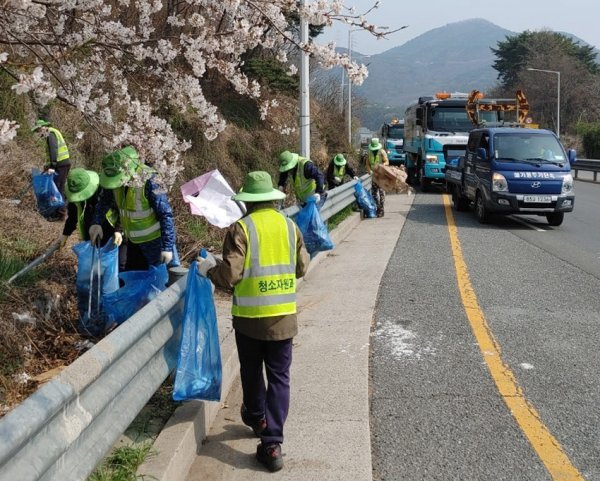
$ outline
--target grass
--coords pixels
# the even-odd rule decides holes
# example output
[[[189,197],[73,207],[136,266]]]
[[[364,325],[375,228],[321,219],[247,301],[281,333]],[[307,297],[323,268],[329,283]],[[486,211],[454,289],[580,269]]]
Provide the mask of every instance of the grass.
[[[11,277],[28,264],[19,256],[9,255],[0,249],[0,283],[8,281]],[[14,281],[13,285],[22,287],[32,285],[37,281],[47,276],[48,267],[42,266],[29,271],[20,276]],[[0,290],[0,302],[6,293],[5,289]]]
[[[350,205],[345,208],[339,212],[330,217],[327,221],[327,226],[330,231],[336,228],[339,224],[353,213],[352,205]]]
[[[134,481],[138,479],[142,479],[142,477],[136,475],[137,469],[152,452],[152,442],[148,441],[138,445],[122,446],[114,450],[92,474],[87,481]]]
[[[167,378],[151,398],[148,403],[142,410],[128,428],[125,433],[127,438],[132,440],[131,444],[115,448],[94,471],[87,481],[134,481],[138,479],[148,479],[136,476],[136,472],[139,467],[147,458],[153,454],[152,447],[154,441],[171,415],[181,403],[172,401],[173,385],[171,379]]]

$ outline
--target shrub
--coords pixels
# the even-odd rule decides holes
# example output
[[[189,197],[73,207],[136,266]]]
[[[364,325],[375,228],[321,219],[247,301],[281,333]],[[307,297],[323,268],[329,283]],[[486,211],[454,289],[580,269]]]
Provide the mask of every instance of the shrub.
[[[581,122],[577,124],[577,132],[582,138],[583,147],[586,158],[595,159],[600,159],[600,122],[588,123]]]

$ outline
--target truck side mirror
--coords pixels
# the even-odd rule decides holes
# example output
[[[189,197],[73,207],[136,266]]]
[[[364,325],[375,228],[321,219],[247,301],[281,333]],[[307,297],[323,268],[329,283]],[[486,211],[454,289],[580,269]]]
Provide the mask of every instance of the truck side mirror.
[[[484,160],[488,160],[488,156],[487,151],[485,148],[479,147],[477,150],[477,155],[480,159]]]
[[[577,160],[576,155],[576,150],[574,149],[569,149],[567,152],[568,159],[570,164],[572,164],[576,163]]]

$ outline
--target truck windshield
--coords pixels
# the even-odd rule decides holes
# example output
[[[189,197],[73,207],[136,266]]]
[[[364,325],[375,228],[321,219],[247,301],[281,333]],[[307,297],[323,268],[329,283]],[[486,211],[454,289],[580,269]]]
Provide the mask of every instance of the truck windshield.
[[[404,135],[404,126],[402,125],[390,125],[388,131],[388,137],[391,139],[403,139]]]
[[[564,151],[558,140],[553,135],[525,133],[496,134],[493,138],[494,157],[499,160],[534,161],[540,161],[556,163],[565,163]]]
[[[435,131],[460,132],[467,132],[473,129],[474,127],[469,118],[465,107],[437,107],[428,111],[428,128]],[[492,111],[488,112],[480,112],[480,119],[486,122],[498,122],[497,113]]]

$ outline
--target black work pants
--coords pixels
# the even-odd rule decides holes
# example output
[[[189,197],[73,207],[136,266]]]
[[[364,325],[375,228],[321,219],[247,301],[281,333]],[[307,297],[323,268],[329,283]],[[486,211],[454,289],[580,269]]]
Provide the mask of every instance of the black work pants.
[[[284,442],[283,429],[288,414],[290,399],[290,370],[292,358],[292,339],[277,341],[264,341],[251,338],[236,331],[236,342],[240,364],[240,374],[243,392],[243,400],[247,413],[256,420],[265,418],[267,427],[261,434],[261,442],[267,446],[271,444]],[[266,372],[266,386],[263,374],[263,365]]]

